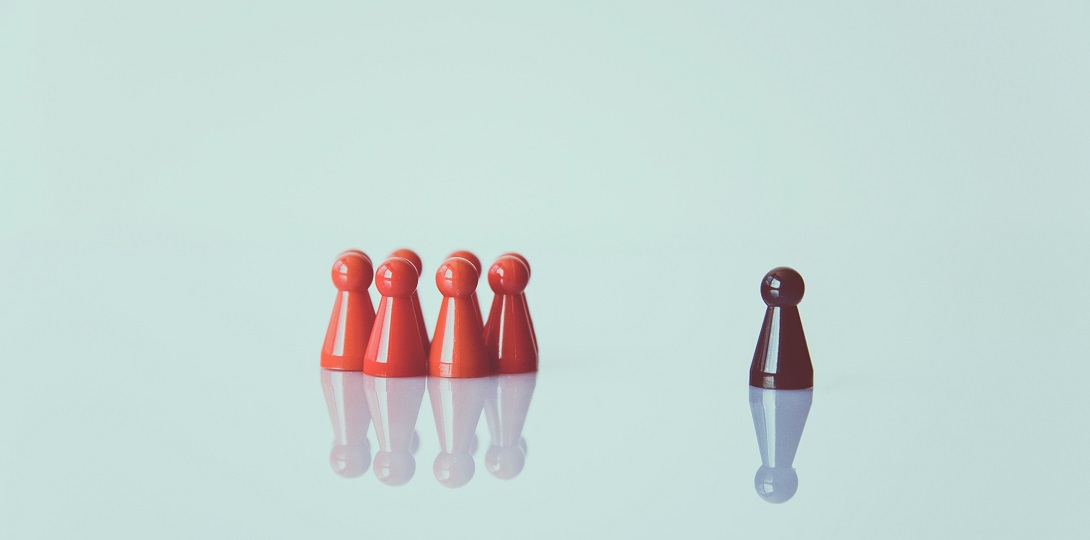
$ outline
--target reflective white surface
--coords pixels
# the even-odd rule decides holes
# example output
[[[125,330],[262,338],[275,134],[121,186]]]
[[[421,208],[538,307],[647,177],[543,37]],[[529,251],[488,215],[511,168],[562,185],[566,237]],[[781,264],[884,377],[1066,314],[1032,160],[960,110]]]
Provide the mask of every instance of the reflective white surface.
[[[1082,426],[1090,371],[1087,269],[1090,115],[1090,7],[1084,3],[830,2],[786,6],[757,3],[265,3],[0,1],[0,538],[876,538],[1069,537],[1083,534],[1090,442]],[[471,249],[486,263],[512,249],[527,255],[534,270],[526,293],[540,347],[540,370],[518,442],[488,427],[515,425],[474,397],[476,449],[454,430],[456,406],[441,399],[442,438],[430,387],[420,396],[413,477],[397,488],[377,480],[407,477],[404,428],[380,442],[372,422],[364,440],[331,424],[317,359],[336,294],[328,275],[336,253],[357,246],[377,260],[403,245],[421,253],[426,277],[454,249]],[[760,277],[777,265],[791,265],[807,280],[800,311],[815,370],[815,397],[794,460],[799,489],[785,504],[768,504],[753,491],[761,460],[746,381],[763,312]],[[475,473],[460,489],[435,480],[436,457],[469,452]],[[442,299],[426,278],[419,297],[431,331]],[[493,296],[484,283],[477,291],[485,307]],[[443,457],[442,473],[465,466]],[[374,466],[380,450],[399,457]]]

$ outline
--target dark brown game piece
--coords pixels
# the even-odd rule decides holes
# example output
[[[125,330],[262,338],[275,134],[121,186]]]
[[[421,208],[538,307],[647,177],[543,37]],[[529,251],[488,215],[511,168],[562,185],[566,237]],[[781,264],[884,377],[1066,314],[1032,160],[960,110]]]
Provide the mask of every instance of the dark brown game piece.
[[[750,386],[769,389],[804,389],[813,387],[813,369],[797,305],[802,299],[805,287],[802,277],[793,269],[786,267],[778,267],[767,273],[762,281],[761,290],[762,297],[767,306],[766,312],[750,370]]]

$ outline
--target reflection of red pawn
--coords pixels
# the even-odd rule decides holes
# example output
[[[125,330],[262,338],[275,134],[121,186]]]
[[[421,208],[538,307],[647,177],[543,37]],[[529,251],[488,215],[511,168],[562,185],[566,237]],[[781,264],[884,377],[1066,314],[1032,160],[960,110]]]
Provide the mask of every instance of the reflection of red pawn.
[[[507,256],[512,256],[523,262],[526,267],[528,280],[532,273],[529,261],[522,255],[515,252],[509,252],[501,255],[500,257]],[[534,327],[531,313],[527,307],[527,317],[530,325],[532,331]],[[534,344],[536,351],[538,346],[536,339],[536,333]]]
[[[425,320],[422,312],[421,305],[417,291],[416,292],[415,288],[411,296],[416,314],[420,334],[425,352],[429,350],[430,344]],[[422,261],[418,254],[409,249],[399,249],[390,254],[390,257],[398,257],[406,259],[415,266],[419,275],[423,276],[423,271]]]
[[[538,359],[536,341],[530,320],[524,292],[529,279],[529,269],[518,257],[508,255],[499,257],[489,270],[488,281],[495,294],[485,332],[485,340],[490,352],[497,360],[497,373],[523,373],[536,371],[538,367]]]
[[[415,436],[415,429],[426,383],[424,377],[400,378],[378,378],[364,375],[364,388],[369,408],[374,412],[373,421],[379,449],[374,458],[374,474],[383,483],[392,486],[405,485],[415,474],[416,463],[412,453],[412,446]]]
[[[461,487],[470,481],[475,471],[475,464],[471,453],[479,420],[486,401],[489,395],[495,393],[496,377],[469,379],[444,379],[431,377],[427,379],[427,383],[439,440],[440,452],[433,463],[433,471],[439,483],[452,488]]]
[[[459,250],[448,255],[448,258],[457,257],[465,259],[471,263],[477,272],[479,280],[483,272],[482,264],[479,258],[471,252],[463,250]],[[477,314],[478,318],[483,326],[484,320],[478,297],[476,291],[477,284],[473,284],[473,291],[471,295],[472,303]]]
[[[495,390],[489,397],[485,405],[485,414],[491,438],[491,442],[485,456],[485,463],[488,471],[497,478],[510,479],[518,475],[524,467],[527,448],[522,433],[536,383],[537,373],[525,373],[498,376]]]
[[[371,460],[371,451],[367,438],[368,427],[372,423],[364,388],[364,374],[357,372],[334,371],[323,369],[321,373],[321,381],[334,434],[333,444],[330,454],[330,465],[334,472],[343,477],[350,478],[363,474],[367,469]]]
[[[427,356],[421,340],[413,302],[411,296],[416,289],[419,277],[416,268],[410,261],[400,258],[390,258],[377,268],[375,279],[376,287],[382,296],[364,359],[363,370],[366,374],[381,377],[406,377],[427,375]]]
[[[368,289],[372,281],[372,263],[366,255],[356,250],[349,250],[339,255],[331,271],[333,283],[339,291],[332,313],[321,355],[321,366],[328,369],[357,371],[362,369],[364,357],[375,316],[375,312]]]
[[[484,342],[482,326],[473,308],[471,296],[479,279],[478,273],[470,262],[462,258],[454,257],[446,260],[437,270],[436,281],[439,291],[444,297],[433,337],[429,361],[429,372],[430,376],[465,378],[486,376],[490,374],[493,361]]]

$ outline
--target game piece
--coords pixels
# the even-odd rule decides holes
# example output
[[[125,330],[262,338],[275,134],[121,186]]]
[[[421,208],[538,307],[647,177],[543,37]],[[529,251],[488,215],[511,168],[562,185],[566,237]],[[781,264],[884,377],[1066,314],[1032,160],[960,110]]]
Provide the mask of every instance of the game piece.
[[[364,387],[376,434],[378,450],[375,455],[373,468],[375,476],[386,485],[395,486],[404,485],[414,476],[416,465],[412,447],[415,436],[415,427],[423,397],[426,383],[426,377],[383,378],[364,375]]]
[[[485,415],[491,439],[491,443],[485,455],[485,465],[490,474],[500,479],[511,479],[518,475],[524,467],[527,448],[522,432],[536,383],[537,373],[523,373],[498,376],[494,391],[490,394],[485,404]]]
[[[471,447],[485,402],[490,394],[495,392],[496,377],[461,379],[428,377],[427,383],[438,435],[440,450],[432,468],[437,480],[445,486],[453,488],[460,487],[469,482],[473,476],[475,468]]]
[[[792,498],[798,487],[798,477],[793,464],[812,402],[813,390],[787,390],[758,388],[750,386],[749,391],[749,400],[762,461],[762,465],[755,474],[754,487],[761,498],[772,503],[782,503]]]
[[[419,278],[417,268],[407,259],[394,257],[383,262],[376,271],[375,278],[376,287],[382,296],[364,358],[363,371],[369,375],[383,377],[408,377],[423,376],[427,374],[428,357],[419,334],[419,328],[412,299]]]
[[[804,292],[803,278],[795,270],[785,267],[778,267],[767,273],[762,282],[761,289],[762,297],[767,306],[766,313],[750,369],[750,385],[758,388],[779,389],[805,389],[813,386],[813,369],[797,305],[802,299]]]
[[[485,341],[490,353],[497,360],[496,373],[523,373],[536,371],[538,367],[538,358],[535,335],[531,325],[524,291],[529,280],[529,271],[523,262],[515,256],[500,256],[489,269],[488,281],[495,295],[485,329]]]
[[[461,249],[450,254],[447,258],[458,257],[465,259],[470,262],[478,273],[478,280],[483,274],[483,268],[480,259],[472,253]],[[474,307],[483,327],[484,321],[483,315],[476,290],[477,285],[474,283],[473,291],[471,295],[472,303]]]
[[[342,477],[349,478],[360,476],[367,470],[371,460],[371,450],[367,438],[367,434],[371,419],[368,405],[364,390],[363,374],[356,371],[338,371],[321,369],[321,382],[334,435],[329,461],[333,471]]]
[[[444,296],[433,337],[429,361],[429,375],[437,377],[447,377],[464,378],[489,376],[495,362],[485,346],[482,325],[474,310],[470,296],[479,278],[476,270],[468,260],[456,256],[445,260],[436,273],[436,282],[439,290]]]
[[[531,278],[531,270],[529,262],[523,255],[515,252],[508,252],[501,255],[500,257],[507,256],[512,256],[521,260],[526,267],[527,271],[527,279]],[[528,308],[526,313],[530,324],[531,330],[535,328],[533,324],[532,316]],[[534,345],[536,351],[538,346],[535,336]]]
[[[350,250],[340,254],[336,260],[331,273],[333,282],[338,291],[321,354],[321,367],[329,369],[358,371],[362,370],[364,357],[375,317],[375,310],[368,290],[373,278],[373,268],[370,259],[361,252]]]
[[[413,289],[412,300],[414,305],[420,333],[425,352],[429,351],[430,345],[427,328],[417,290]],[[409,260],[416,268],[420,276],[424,276],[423,271],[422,261],[418,254],[411,250],[405,248],[396,250],[389,257],[399,257]]]

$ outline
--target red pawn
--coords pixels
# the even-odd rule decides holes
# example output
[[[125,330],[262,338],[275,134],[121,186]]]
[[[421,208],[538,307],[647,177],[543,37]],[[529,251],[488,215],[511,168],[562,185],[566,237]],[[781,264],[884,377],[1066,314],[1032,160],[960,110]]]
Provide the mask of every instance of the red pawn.
[[[367,347],[375,317],[375,311],[368,289],[372,281],[372,263],[366,255],[356,250],[349,250],[339,255],[332,269],[332,280],[338,291],[321,354],[321,367],[328,369],[358,371],[363,369],[364,356]]]
[[[506,256],[512,256],[517,258],[525,264],[527,271],[527,278],[531,277],[532,274],[531,267],[528,260],[522,255],[518,253],[514,252],[509,252],[501,255],[501,257]],[[532,319],[532,315],[530,313],[527,309],[527,316],[532,330],[534,327]],[[536,333],[535,335],[535,350],[537,350]]]
[[[413,302],[420,334],[425,352],[429,351],[430,345],[427,329],[420,302],[418,292],[414,289],[411,297]],[[406,259],[416,267],[419,276],[423,276],[422,269],[423,271],[422,261],[418,254],[409,249],[399,249],[390,254],[390,257],[398,257]]]
[[[477,314],[473,308],[471,295],[480,277],[473,266],[467,259],[454,257],[446,260],[437,270],[436,281],[439,290],[444,298],[437,322],[430,354],[428,371],[430,376],[460,378],[483,377],[491,374],[493,361],[484,342],[483,329]]]
[[[416,289],[419,277],[416,268],[410,261],[400,258],[390,258],[380,265],[375,275],[376,287],[382,296],[364,359],[363,370],[365,374],[380,377],[406,377],[427,375],[427,354],[422,345],[411,295]]]
[[[508,255],[499,257],[489,270],[488,281],[495,294],[485,332],[485,340],[490,352],[497,360],[497,373],[522,373],[538,371],[538,358],[536,340],[530,319],[524,292],[529,280],[529,269],[518,257]]]
[[[478,282],[483,273],[482,263],[479,258],[471,252],[463,250],[459,250],[448,255],[448,259],[453,257],[457,257],[465,259],[470,262],[477,272],[478,276]],[[474,308],[483,328],[484,322],[483,315],[476,290],[477,284],[473,284],[473,290],[471,297]]]

